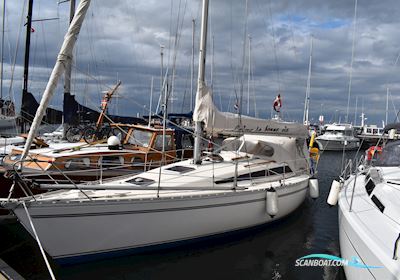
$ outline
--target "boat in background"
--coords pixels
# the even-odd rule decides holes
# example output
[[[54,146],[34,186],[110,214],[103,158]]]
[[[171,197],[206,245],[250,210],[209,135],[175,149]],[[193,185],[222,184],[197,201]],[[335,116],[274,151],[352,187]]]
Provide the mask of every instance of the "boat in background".
[[[335,124],[330,124],[326,126],[324,134],[320,135],[321,136],[316,137],[316,141],[319,147],[319,150],[329,150],[334,151],[351,150],[355,150],[359,148],[360,144],[359,139],[355,137],[355,133],[354,128],[351,124],[337,124],[333,123]]]
[[[139,125],[119,124],[113,124],[110,126],[119,132],[120,141],[116,136],[112,136],[108,139],[108,143],[88,144],[84,142],[72,143],[54,143],[43,148],[31,149],[26,160],[21,162],[23,147],[15,147],[10,154],[3,158],[3,168],[9,172],[17,172],[19,177],[35,183],[52,180],[60,182],[74,182],[91,181],[141,172],[152,169],[164,164],[187,158],[192,155],[193,144],[191,135],[180,132],[176,134],[174,129],[165,129],[166,146],[165,159],[161,164],[163,137],[164,130],[160,127],[152,127]],[[16,169],[16,165],[20,163],[22,168]]]

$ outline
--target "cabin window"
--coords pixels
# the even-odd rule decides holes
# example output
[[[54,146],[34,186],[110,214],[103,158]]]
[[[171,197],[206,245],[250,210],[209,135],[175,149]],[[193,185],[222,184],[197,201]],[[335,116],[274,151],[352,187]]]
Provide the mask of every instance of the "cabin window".
[[[237,181],[242,181],[261,178],[271,176],[284,174],[293,172],[289,166],[280,166],[274,168],[257,171],[240,175],[237,177]],[[234,177],[230,177],[230,178],[220,180],[214,182],[217,184],[233,182],[234,181]]]
[[[372,195],[371,199],[377,207],[383,214],[385,207],[378,198],[374,195]]]
[[[142,147],[149,147],[150,141],[152,136],[152,132],[133,129],[132,133],[128,139],[128,144],[136,145]]]
[[[366,132],[369,133],[371,133],[372,132],[371,128],[367,128]]]
[[[159,134],[161,135],[157,135],[154,146],[154,149],[161,151],[162,151],[163,139],[163,135]],[[171,135],[165,135],[165,149],[166,151],[171,150],[173,150],[173,144]]]
[[[375,184],[372,179],[369,179],[366,185],[365,186],[366,192],[367,190],[368,195],[370,195],[375,187]]]
[[[101,156],[99,160],[99,166],[101,165],[104,167],[114,167],[119,166],[124,164],[124,158],[121,156]]]
[[[66,161],[65,166],[66,169],[73,170],[77,169],[88,168],[90,165],[90,159],[88,158],[74,158]]]

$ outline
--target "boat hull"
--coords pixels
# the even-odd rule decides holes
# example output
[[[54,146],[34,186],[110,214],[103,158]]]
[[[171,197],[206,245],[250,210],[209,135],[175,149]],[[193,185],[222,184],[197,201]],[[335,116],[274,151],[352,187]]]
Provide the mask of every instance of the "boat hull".
[[[34,224],[44,248],[55,260],[62,262],[77,262],[95,258],[102,258],[109,254],[131,250],[178,243],[195,239],[199,239],[257,226],[277,220],[291,213],[304,201],[308,187],[308,179],[303,179],[277,189],[279,210],[277,215],[273,217],[269,216],[266,211],[266,189],[255,191],[248,190],[210,193],[203,195],[183,196],[181,191],[177,197],[156,198],[141,200],[97,201],[74,203],[31,203],[28,207]],[[23,208],[20,204],[14,211],[25,228],[32,234],[32,231]]]
[[[348,280],[353,280],[358,279],[362,280],[375,279],[398,279],[399,275],[395,273],[396,261],[392,260],[389,256],[382,251],[382,246],[376,243],[372,237],[371,232],[364,224],[357,214],[358,210],[354,207],[360,206],[361,203],[355,198],[353,204],[353,210],[349,212],[349,202],[351,198],[350,189],[342,190],[339,199],[339,234],[341,257],[351,261],[356,257],[362,265],[378,267],[380,268],[362,268],[349,265],[343,267]],[[360,194],[356,192],[354,197],[360,197]],[[347,199],[345,193],[347,190]]]
[[[319,147],[319,150],[332,151],[342,151],[343,149],[348,150],[355,150],[359,148],[359,141],[347,141],[347,145],[345,146],[344,147],[344,142],[340,140],[332,140],[318,139],[316,141]]]

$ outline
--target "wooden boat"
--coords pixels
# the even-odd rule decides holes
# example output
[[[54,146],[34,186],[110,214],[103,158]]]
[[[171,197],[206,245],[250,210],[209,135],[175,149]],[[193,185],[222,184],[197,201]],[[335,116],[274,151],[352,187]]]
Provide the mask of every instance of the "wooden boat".
[[[159,127],[151,127],[140,125],[118,124],[112,124],[113,128],[118,128],[123,136],[119,142],[116,136],[110,137],[107,144],[88,144],[84,142],[74,143],[64,143],[54,144],[50,147],[31,150],[24,161],[20,162],[23,149],[16,146],[9,155],[4,158],[3,163],[5,169],[9,172],[13,171],[23,178],[41,182],[52,179],[75,182],[96,180],[144,171],[161,166],[162,159],[163,129]],[[176,134],[174,129],[165,129],[165,159],[163,163],[170,163],[180,159],[190,157],[192,148],[191,137],[187,134]],[[111,138],[118,141],[112,143]]]

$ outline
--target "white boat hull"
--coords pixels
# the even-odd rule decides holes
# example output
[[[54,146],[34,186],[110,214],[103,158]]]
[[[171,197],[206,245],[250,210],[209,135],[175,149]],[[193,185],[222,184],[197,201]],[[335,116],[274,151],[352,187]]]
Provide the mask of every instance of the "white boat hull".
[[[256,226],[280,219],[292,212],[304,201],[308,187],[308,176],[303,176],[299,179],[293,179],[291,184],[277,188],[279,212],[273,219],[266,213],[266,189],[238,191],[212,192],[202,195],[196,192],[197,195],[185,196],[180,191],[178,197],[155,198],[142,200],[136,199],[126,200],[59,203],[33,203],[29,205],[29,212],[44,248],[54,259],[62,262],[81,261],[80,257],[101,257],[105,254],[174,243],[207,237]],[[14,211],[25,228],[32,234],[32,231],[23,208],[20,204]]]
[[[348,150],[355,150],[359,148],[359,142],[358,140],[352,141],[347,141],[347,145],[344,145],[344,141],[342,140],[332,140],[318,139],[316,141],[319,147],[319,150],[332,151],[342,151],[343,149]]]
[[[349,181],[349,186],[346,190],[342,190],[339,197],[339,233],[341,257],[350,261],[357,257],[362,265],[371,266],[377,266],[381,268],[361,268],[353,266],[344,266],[345,275],[348,280],[354,280],[358,279],[362,280],[375,279],[399,279],[400,273],[398,262],[392,259],[392,252],[393,248],[387,248],[382,244],[376,242],[376,236],[382,236],[381,231],[388,233],[387,229],[376,227],[371,233],[371,229],[365,226],[365,218],[372,220],[376,219],[372,211],[377,211],[368,202],[368,196],[362,197],[366,190],[359,189],[355,191],[352,211],[349,211],[350,207],[351,194],[354,180]],[[364,183],[364,178],[357,180]],[[392,246],[396,239],[394,235]]]

